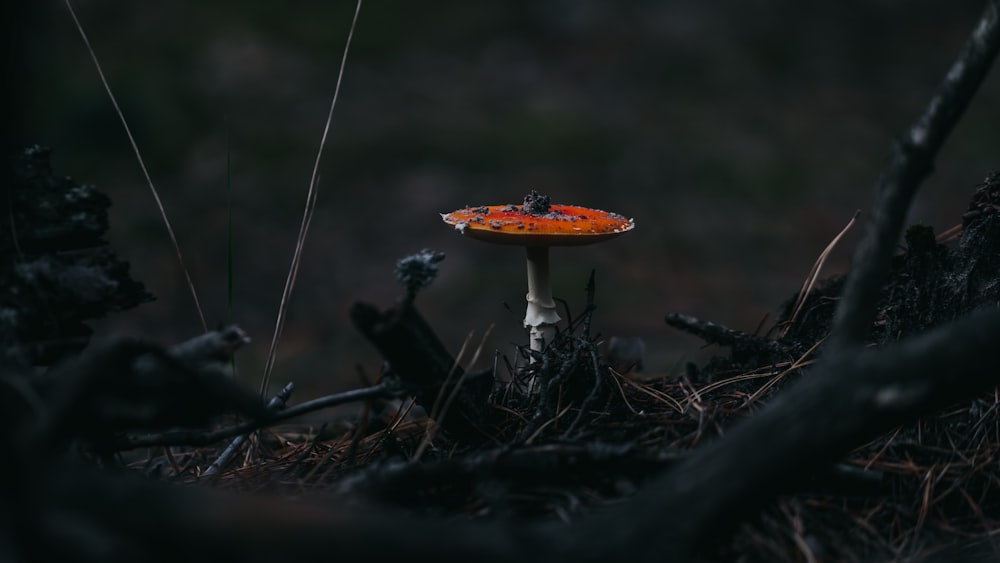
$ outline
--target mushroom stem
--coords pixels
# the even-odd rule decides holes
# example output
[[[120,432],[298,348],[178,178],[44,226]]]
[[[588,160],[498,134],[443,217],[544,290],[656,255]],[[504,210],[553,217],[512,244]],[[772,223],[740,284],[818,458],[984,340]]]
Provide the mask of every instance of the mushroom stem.
[[[528,291],[526,298],[527,304],[524,326],[529,329],[530,350],[541,351],[555,338],[555,326],[561,319],[557,312],[553,297],[549,274],[549,247],[542,245],[530,245],[526,247],[527,255]]]

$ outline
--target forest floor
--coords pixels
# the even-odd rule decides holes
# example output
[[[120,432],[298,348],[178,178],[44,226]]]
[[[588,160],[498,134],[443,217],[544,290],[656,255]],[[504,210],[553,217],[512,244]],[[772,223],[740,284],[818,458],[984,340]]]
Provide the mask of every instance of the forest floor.
[[[458,439],[441,429],[411,400],[368,400],[360,418],[332,421],[322,426],[279,426],[261,432],[250,454],[224,472],[206,478],[201,472],[220,455],[217,447],[184,450],[132,461],[134,470],[159,473],[172,480],[245,492],[268,490],[296,496],[314,491],[348,492],[411,512],[465,519],[532,519],[570,522],[641,493],[644,483],[677,461],[684,452],[723,434],[739,420],[753,415],[788,386],[809,375],[810,367],[822,353],[843,281],[841,277],[818,281],[804,299],[790,299],[777,323],[759,334],[744,333],[688,317],[669,315],[668,323],[730,350],[701,366],[689,365],[682,376],[648,376],[621,366],[612,370],[599,352],[588,309],[571,319],[541,360],[508,373],[494,384],[480,440]],[[930,560],[946,546],[981,541],[982,557],[1000,552],[992,539],[1000,525],[1000,397],[995,390],[972,401],[955,405],[862,444],[826,474],[812,476],[802,492],[782,496],[729,539],[702,554],[705,561],[831,561]],[[993,174],[978,189],[955,229],[936,234],[927,226],[913,226],[907,231],[906,244],[894,258],[869,345],[878,347],[945,323],[1000,298],[1000,176]],[[540,393],[525,392],[530,379],[543,382]]]

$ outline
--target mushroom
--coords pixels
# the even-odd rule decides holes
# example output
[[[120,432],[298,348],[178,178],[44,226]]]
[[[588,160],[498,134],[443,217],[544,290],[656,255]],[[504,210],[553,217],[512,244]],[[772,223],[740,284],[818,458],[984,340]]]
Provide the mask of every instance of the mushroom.
[[[540,195],[534,190],[524,198],[524,205],[503,205],[468,207],[441,216],[443,220],[464,235],[488,242],[525,246],[527,253],[528,292],[524,326],[529,329],[530,350],[542,351],[547,344],[551,343],[555,335],[555,326],[561,319],[555,308],[549,274],[549,246],[574,246],[596,243],[616,237],[634,228],[634,220],[618,214],[578,206],[550,204],[549,197]]]

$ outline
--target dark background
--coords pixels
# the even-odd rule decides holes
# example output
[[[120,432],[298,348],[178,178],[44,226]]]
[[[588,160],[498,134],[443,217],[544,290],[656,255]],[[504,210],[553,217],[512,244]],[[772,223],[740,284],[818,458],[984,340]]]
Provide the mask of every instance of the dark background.
[[[319,199],[280,348],[273,382],[296,381],[309,394],[356,385],[355,363],[377,373],[379,357],[348,323],[347,308],[358,299],[388,306],[401,294],[391,272],[396,259],[426,247],[447,252],[438,281],[419,295],[417,304],[453,352],[471,330],[474,343],[495,322],[484,363],[527,340],[520,326],[525,288],[523,250],[464,239],[441,223],[438,214],[471,204],[517,203],[533,188],[555,201],[612,210],[636,218],[636,230],[609,243],[552,251],[555,292],[580,310],[590,269],[597,269],[596,329],[605,335],[640,335],[648,345],[647,372],[669,372],[712,351],[663,324],[666,312],[688,313],[751,332],[797,290],[819,252],[859,208],[866,211],[890,141],[921,112],[979,16],[981,2],[844,1],[806,6],[790,0],[755,2],[545,0],[458,2],[365,1],[320,170]],[[231,204],[235,238],[233,316],[255,339],[239,358],[239,377],[255,387],[259,381],[355,2],[233,2],[74,2],[163,199],[211,326],[227,320],[227,214]],[[199,333],[198,316],[141,170],[63,2],[51,1],[25,7],[16,31],[21,55],[11,84],[21,124],[14,140],[53,146],[56,172],[95,184],[113,198],[109,239],[158,300],[96,324],[99,339],[126,333],[174,343]],[[918,197],[910,218],[944,230],[957,223],[974,186],[999,163],[1000,81],[994,72],[937,159],[937,168]],[[845,271],[860,228],[831,257],[826,272]]]

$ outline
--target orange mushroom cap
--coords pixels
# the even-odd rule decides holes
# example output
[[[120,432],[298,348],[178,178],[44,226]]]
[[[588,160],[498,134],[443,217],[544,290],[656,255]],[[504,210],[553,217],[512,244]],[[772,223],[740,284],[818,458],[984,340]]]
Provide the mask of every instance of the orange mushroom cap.
[[[534,210],[528,205],[503,205],[468,207],[446,214],[442,214],[442,219],[465,235],[488,242],[526,246],[562,246],[591,244],[616,237],[634,228],[634,221],[619,214],[572,205],[550,205],[546,202],[543,208]]]

